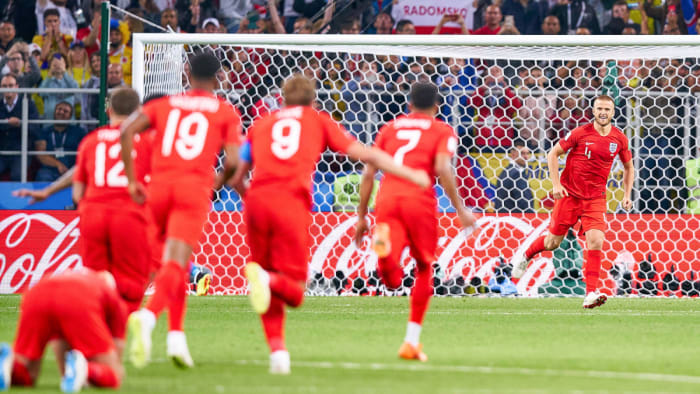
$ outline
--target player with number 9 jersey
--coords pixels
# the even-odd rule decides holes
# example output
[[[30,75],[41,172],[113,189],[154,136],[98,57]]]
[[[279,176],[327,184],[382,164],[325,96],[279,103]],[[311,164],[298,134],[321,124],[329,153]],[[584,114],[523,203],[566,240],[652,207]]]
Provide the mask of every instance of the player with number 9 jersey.
[[[283,88],[285,108],[259,118],[249,130],[247,138],[255,171],[248,191],[243,185],[243,180],[251,166],[251,160],[242,160],[232,181],[235,188],[244,195],[247,238],[253,260],[245,266],[245,274],[249,284],[249,298],[254,310],[261,315],[265,334],[270,350],[270,372],[275,373],[289,373],[290,367],[289,355],[285,348],[283,332],[285,304],[297,308],[303,300],[308,267],[310,244],[309,227],[311,223],[311,179],[321,154],[327,149],[346,154],[351,158],[370,162],[385,170],[407,178],[426,187],[429,183],[428,174],[396,165],[388,155],[376,149],[368,148],[356,141],[336,122],[325,113],[316,111],[312,106],[315,95],[314,82],[298,74],[285,81]]]
[[[110,125],[96,129],[85,137],[79,146],[73,183],[75,200],[79,201],[80,229],[82,243],[81,250],[84,266],[96,270],[109,270],[114,277],[121,297],[125,300],[130,311],[136,310],[140,305],[148,282],[150,269],[150,248],[147,233],[149,223],[145,207],[132,201],[127,190],[127,181],[120,155],[120,123],[140,105],[137,93],[130,88],[118,89],[112,94],[109,107]],[[134,143],[134,152],[137,177],[143,182],[149,167],[150,134],[143,134]]]

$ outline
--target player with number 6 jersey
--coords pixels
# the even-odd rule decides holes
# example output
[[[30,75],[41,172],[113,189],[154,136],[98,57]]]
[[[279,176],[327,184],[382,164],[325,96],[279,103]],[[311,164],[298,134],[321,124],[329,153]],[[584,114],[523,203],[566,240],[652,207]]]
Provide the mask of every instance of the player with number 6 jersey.
[[[376,225],[374,233],[374,248],[379,257],[379,274],[384,284],[390,289],[396,289],[402,285],[403,273],[400,259],[405,246],[410,246],[411,255],[416,261],[415,278],[410,300],[410,314],[405,340],[399,351],[399,357],[406,359],[428,361],[419,340],[422,324],[432,292],[432,264],[436,259],[435,255],[438,239],[437,200],[433,188],[421,189],[391,174],[385,174],[376,199]],[[465,207],[458,193],[451,161],[457,150],[457,139],[452,128],[436,118],[438,98],[438,87],[428,82],[417,82],[412,85],[410,93],[410,113],[386,124],[379,132],[375,140],[375,146],[392,155],[395,163],[424,170],[433,178],[438,176],[446,194],[455,208],[463,228],[474,228],[477,219]],[[356,245],[361,246],[363,234],[369,229],[366,217],[377,168],[369,163],[365,169],[360,186],[360,202],[355,237]]]
[[[537,254],[545,250],[554,250],[560,245],[568,230],[580,220],[581,224],[581,233],[585,234],[587,247],[584,274],[586,285],[586,295],[583,302],[583,307],[589,309],[603,305],[607,299],[607,295],[599,292],[600,272],[603,254],[602,249],[605,237],[606,183],[614,161],[618,156],[624,166],[623,175],[624,196],[621,204],[623,209],[628,210],[632,209],[631,194],[634,181],[634,167],[627,137],[617,128],[611,125],[615,104],[610,96],[602,95],[596,98],[593,104],[594,122],[574,129],[564,138],[557,143],[547,156],[550,177],[553,185],[553,196],[556,201],[552,214],[547,234],[536,239],[524,252],[518,250],[514,257],[512,275],[515,279],[522,277],[531,259]],[[558,157],[568,152],[565,167],[560,180]]]
[[[168,308],[169,328],[167,339],[167,356],[179,367],[193,367],[183,328],[188,275],[186,269],[194,247],[196,247],[211,207],[212,186],[218,188],[233,174],[238,158],[238,148],[241,138],[241,122],[239,112],[228,103],[214,95],[213,90],[218,84],[216,74],[220,66],[218,59],[211,53],[203,52],[191,57],[191,90],[183,94],[167,96],[148,102],[141,111],[133,114],[122,127],[122,155],[130,193],[135,202],[143,203],[146,198],[156,226],[158,239],[165,242],[161,267],[155,278],[155,292],[144,308],[130,315],[128,326],[130,337],[129,358],[136,367],[144,367],[150,359],[152,333],[157,317],[164,309]],[[134,136],[151,128],[155,130],[150,182],[147,193],[136,177],[131,154]],[[225,155],[223,172],[215,177],[214,166],[222,149]]]
[[[312,175],[321,154],[328,148],[332,150],[369,163],[424,187],[430,184],[427,173],[396,165],[389,156],[379,150],[368,148],[356,141],[336,122],[327,114],[317,111],[311,106],[315,98],[314,82],[298,74],[286,80],[282,89],[285,104],[284,108],[256,120],[249,130],[246,144],[250,145],[251,157],[243,159],[232,181],[233,186],[244,196],[247,237],[252,259],[245,268],[250,300],[254,310],[261,315],[263,328],[270,350],[270,373],[285,374],[290,373],[290,359],[284,343],[284,306],[299,307],[303,301],[310,249],[311,199]],[[256,169],[248,190],[244,187],[244,179],[253,163]]]
[[[130,88],[120,88],[111,93],[109,110],[110,125],[96,129],[82,140],[78,150],[73,185],[73,194],[80,216],[81,252],[85,266],[94,270],[108,270],[114,276],[119,294],[126,302],[130,313],[139,308],[149,279],[150,267],[150,252],[147,234],[148,219],[145,207],[132,201],[127,190],[127,180],[120,154],[120,125],[139,105],[139,95]],[[134,149],[137,176],[141,182],[148,172],[150,144],[147,133],[135,140]]]

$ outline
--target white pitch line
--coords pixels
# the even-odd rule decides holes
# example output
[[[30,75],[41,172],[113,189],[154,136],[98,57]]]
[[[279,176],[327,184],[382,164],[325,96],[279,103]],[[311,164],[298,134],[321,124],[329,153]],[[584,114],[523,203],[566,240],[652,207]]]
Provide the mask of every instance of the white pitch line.
[[[451,315],[457,313],[469,315],[501,315],[505,316],[514,315],[520,315],[527,316],[531,315],[578,316],[650,316],[691,316],[700,315],[700,310],[696,311],[642,311],[622,310],[600,311],[602,310],[591,311],[582,309],[579,311],[573,309],[569,310],[545,310],[513,311],[491,310],[471,310],[466,308],[458,310],[441,310],[429,311],[428,314],[441,315]],[[329,309],[325,310],[304,310],[294,311],[295,314],[336,314],[365,315],[404,315],[408,311],[363,311],[358,309],[350,310],[338,310]]]
[[[453,365],[438,365],[413,363],[399,364],[337,362],[323,361],[319,362],[293,361],[292,366],[297,367],[333,369],[374,370],[406,371],[417,372],[448,372],[494,374],[522,375],[531,376],[575,377],[590,378],[641,380],[659,382],[684,383],[700,385],[700,376],[678,375],[654,373],[645,373],[586,370],[546,369],[518,368],[479,366]],[[245,365],[268,366],[269,360],[235,360],[234,364]]]

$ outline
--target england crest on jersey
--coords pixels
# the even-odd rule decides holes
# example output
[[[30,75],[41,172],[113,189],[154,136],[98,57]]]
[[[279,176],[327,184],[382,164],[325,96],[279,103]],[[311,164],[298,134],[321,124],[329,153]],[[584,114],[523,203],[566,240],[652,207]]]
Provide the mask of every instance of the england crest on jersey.
[[[610,153],[614,153],[617,149],[618,146],[617,143],[610,143],[609,148]]]

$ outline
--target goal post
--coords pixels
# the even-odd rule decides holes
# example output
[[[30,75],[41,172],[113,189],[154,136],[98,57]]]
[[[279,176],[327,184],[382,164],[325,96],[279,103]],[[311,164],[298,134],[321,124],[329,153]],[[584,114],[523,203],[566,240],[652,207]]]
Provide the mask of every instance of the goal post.
[[[363,142],[370,143],[381,125],[406,111],[409,85],[418,79],[436,82],[442,95],[438,115],[456,129],[461,141],[455,164],[460,193],[466,204],[481,213],[482,232],[468,237],[461,233],[451,205],[438,187],[440,238],[435,265],[437,295],[491,294],[581,296],[585,242],[574,228],[556,253],[546,253],[532,263],[524,277],[515,285],[508,278],[510,259],[546,230],[552,205],[545,153],[571,129],[591,121],[591,99],[604,92],[617,102],[614,124],[628,136],[637,172],[634,190],[634,209],[628,213],[622,209],[622,164],[616,160],[608,180],[607,227],[602,279],[605,291],[613,295],[694,296],[700,295],[700,242],[695,234],[700,222],[699,211],[691,202],[700,198],[697,177],[698,116],[700,112],[700,37],[643,36],[447,36],[180,34],[133,34],[133,85],[140,95],[179,93],[187,88],[186,64],[191,53],[210,49],[222,62],[217,93],[239,108],[246,127],[255,118],[282,105],[278,87],[292,73],[304,74],[317,81],[317,108],[325,110]],[[368,240],[358,251],[351,242],[360,166],[339,155],[324,153],[314,176],[314,206],[308,289],[311,294],[360,294],[387,293],[376,277],[376,256],[370,253]],[[246,292],[241,268],[248,257],[239,199],[231,190],[220,192],[195,259],[215,271],[214,291],[228,295]],[[405,284],[411,284],[412,261],[404,252]]]

